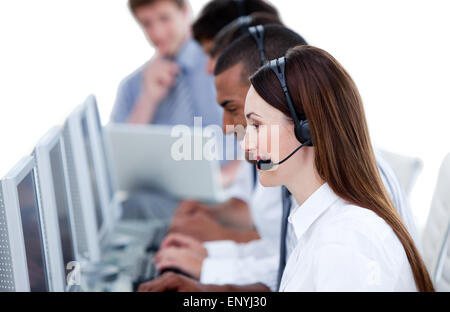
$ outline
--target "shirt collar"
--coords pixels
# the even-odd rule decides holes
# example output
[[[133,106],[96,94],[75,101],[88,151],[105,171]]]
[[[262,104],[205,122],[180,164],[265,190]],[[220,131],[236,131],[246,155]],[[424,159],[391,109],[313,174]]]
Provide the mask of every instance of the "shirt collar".
[[[296,207],[291,213],[288,220],[293,226],[297,239],[300,239],[313,223],[339,198],[332,190],[326,182],[321,187],[314,192],[302,205]]]
[[[188,38],[183,44],[175,58],[175,62],[185,71],[188,71],[195,68],[199,57],[199,54],[202,53],[201,47],[192,39]]]

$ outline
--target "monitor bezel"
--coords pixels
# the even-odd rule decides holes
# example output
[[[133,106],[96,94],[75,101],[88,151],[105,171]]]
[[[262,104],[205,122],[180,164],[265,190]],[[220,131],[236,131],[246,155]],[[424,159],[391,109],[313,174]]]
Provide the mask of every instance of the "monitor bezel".
[[[34,159],[30,156],[26,156],[19,161],[6,175],[2,180],[2,186],[4,198],[5,210],[8,226],[8,232],[15,287],[16,292],[31,292],[28,269],[23,229],[17,188],[22,181],[31,173],[34,179],[34,186],[38,208],[40,233],[42,242],[44,270],[46,277],[47,287],[48,291],[52,291],[50,279],[48,247],[44,238],[46,234],[42,216],[42,208],[37,180],[36,168]]]
[[[78,255],[84,259],[94,262],[100,261],[101,257],[101,250],[99,237],[99,233],[97,227],[97,220],[95,212],[95,206],[93,190],[92,190],[86,150],[83,137],[82,124],[82,118],[85,114],[85,105],[83,104],[77,107],[68,117],[65,125],[68,129],[71,142],[72,153],[74,158],[76,177],[73,177],[78,186],[81,204],[84,226],[86,232],[88,253],[87,255]],[[74,205],[73,209],[77,209]]]
[[[64,143],[62,136],[62,130],[59,126],[51,129],[38,141],[33,152],[38,170],[39,188],[41,194],[42,206],[44,213],[43,215],[47,232],[47,237],[50,252],[54,251],[55,254],[50,257],[52,278],[53,291],[57,291],[61,292],[69,289],[66,278],[66,270],[63,258],[62,245],[58,217],[57,207],[50,154],[59,144],[59,150],[62,160],[63,175],[66,185],[69,223],[72,241],[74,257],[74,261],[78,260],[77,242],[74,221],[68,176]]]
[[[96,116],[98,109],[95,96],[91,95],[84,101],[84,110],[87,122],[90,144],[92,150],[92,154],[94,169],[96,176],[96,180],[98,184],[98,188],[103,216],[104,223],[100,233],[99,232],[100,244],[104,249],[106,247],[109,234],[111,233],[114,222],[113,202],[114,190],[114,185],[110,179],[113,193],[111,199],[108,195],[108,180],[109,174],[107,171],[109,167],[107,159],[103,159],[103,153],[107,153],[101,150],[102,144],[105,146],[101,136],[102,134],[97,131],[97,125]]]

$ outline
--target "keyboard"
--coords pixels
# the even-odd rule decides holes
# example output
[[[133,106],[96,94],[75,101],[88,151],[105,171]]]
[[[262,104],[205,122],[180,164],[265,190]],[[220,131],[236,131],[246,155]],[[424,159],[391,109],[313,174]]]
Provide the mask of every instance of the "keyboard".
[[[149,242],[146,247],[145,251],[145,255],[139,259],[136,268],[135,275],[133,281],[133,291],[137,291],[140,284],[154,279],[159,275],[154,264],[153,263],[153,259],[157,252],[162,241],[167,233],[167,226],[163,226],[156,228]]]
[[[186,276],[191,277],[190,275],[178,269],[174,268],[168,268],[162,271],[158,271],[154,265],[153,260],[155,256],[159,249],[161,243],[167,233],[167,226],[157,228],[151,240],[148,244],[146,249],[146,253],[143,257],[138,260],[137,269],[135,272],[135,276],[132,285],[134,293],[138,290],[140,284],[150,281],[167,272],[172,272]]]

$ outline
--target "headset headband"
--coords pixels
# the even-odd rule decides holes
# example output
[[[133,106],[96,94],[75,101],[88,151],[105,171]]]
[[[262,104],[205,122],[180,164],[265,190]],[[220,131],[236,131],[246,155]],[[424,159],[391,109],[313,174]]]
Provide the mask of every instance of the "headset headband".
[[[256,25],[258,26],[253,26],[248,28],[249,32],[256,42],[258,49],[260,53],[261,62],[261,66],[265,64],[266,58],[264,48],[264,29],[263,25]]]
[[[239,16],[243,16],[246,15],[244,3],[244,0],[234,0],[234,2],[236,5],[238,13]]]
[[[249,15],[244,15],[246,16],[240,16],[237,20],[238,25],[239,23],[240,28],[245,29],[249,27],[253,22],[253,17]]]
[[[270,63],[270,67],[276,75],[279,80],[280,83],[286,98],[287,104],[295,124],[299,124],[299,119],[296,112],[290,95],[287,86],[287,84],[285,72],[285,68],[286,64],[285,57],[281,57],[279,58],[271,61]]]

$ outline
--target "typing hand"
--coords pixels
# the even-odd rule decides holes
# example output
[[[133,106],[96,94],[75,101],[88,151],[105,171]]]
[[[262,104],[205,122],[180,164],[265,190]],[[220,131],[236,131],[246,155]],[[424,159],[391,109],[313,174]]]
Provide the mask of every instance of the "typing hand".
[[[174,218],[169,228],[169,233],[179,233],[187,235],[192,237],[200,241],[208,241],[217,240],[230,239],[228,230],[210,216],[207,214],[198,212],[193,214],[180,217]]]
[[[197,255],[203,257],[207,257],[207,251],[201,242],[189,236],[183,234],[177,233],[171,233],[161,242],[160,250],[172,247],[184,248]]]
[[[184,272],[193,277],[199,279],[201,274],[201,270],[203,261],[205,257],[200,256],[197,254],[190,252],[188,249],[172,247],[168,247],[159,251],[155,256],[153,260],[158,271],[165,271],[163,270],[174,268]]]
[[[212,216],[212,208],[209,206],[201,202],[194,200],[182,200],[178,205],[175,214],[174,213],[174,218],[181,217],[188,215],[192,215],[199,212],[207,214]]]
[[[171,272],[167,272],[158,278],[149,282],[140,285],[138,291],[141,292],[163,292],[167,291],[186,292],[197,292],[206,291],[205,285],[203,285],[193,279],[177,274]]]

